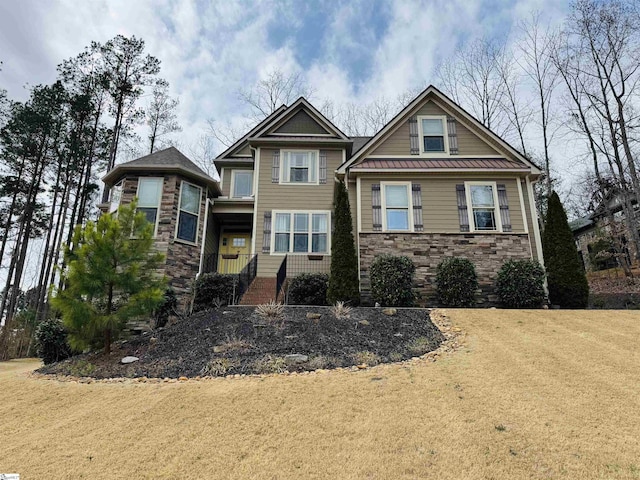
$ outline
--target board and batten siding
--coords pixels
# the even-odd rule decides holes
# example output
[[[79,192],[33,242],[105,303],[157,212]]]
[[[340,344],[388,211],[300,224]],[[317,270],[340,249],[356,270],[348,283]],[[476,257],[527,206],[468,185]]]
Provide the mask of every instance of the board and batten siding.
[[[310,185],[306,184],[302,185],[272,183],[272,162],[274,149],[262,148],[260,152],[259,178],[258,183],[255,242],[255,253],[259,253],[258,268],[258,276],[270,276],[275,275],[283,259],[283,254],[273,255],[262,252],[264,229],[264,215],[265,211],[282,210],[295,211],[320,210],[332,211],[334,188],[334,172],[342,162],[344,152],[340,149],[331,150],[327,149],[327,184]],[[315,149],[320,149],[320,147],[310,145],[304,148]],[[275,219],[272,219],[272,227],[275,226]]]
[[[475,133],[458,121],[456,125],[459,152],[458,155],[470,156],[477,155],[492,155],[503,156],[494,149],[481,138],[480,134]],[[380,156],[388,155],[392,156],[405,155],[410,156],[410,139],[408,122],[404,120],[395,131],[370,154]],[[415,112],[415,115],[447,115],[447,113],[433,101],[427,101],[420,109]]]
[[[383,176],[361,177],[361,220],[362,232],[373,232],[373,221],[371,185],[387,181],[402,181],[418,183],[421,187],[424,233],[460,233],[456,188],[456,184],[462,184],[466,181],[488,181],[505,184],[513,233],[525,233],[524,224],[517,183],[518,179],[514,177],[494,176],[443,177],[425,174],[424,175],[414,174],[410,176],[393,176],[388,174]]]

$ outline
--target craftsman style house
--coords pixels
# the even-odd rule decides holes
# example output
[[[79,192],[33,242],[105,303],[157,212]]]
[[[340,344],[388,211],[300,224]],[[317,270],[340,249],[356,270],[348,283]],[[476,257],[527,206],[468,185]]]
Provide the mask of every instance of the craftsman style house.
[[[329,272],[331,248],[332,206],[335,179],[343,179],[347,185],[354,224],[353,229],[359,255],[360,288],[365,303],[369,297],[368,269],[376,255],[387,253],[410,256],[416,266],[416,286],[423,304],[431,303],[436,266],[447,256],[467,257],[475,263],[484,299],[490,301],[496,274],[502,263],[510,258],[532,258],[542,262],[542,252],[532,186],[541,171],[507,143],[493,133],[431,85],[372,137],[347,137],[303,97],[288,107],[283,105],[214,160],[220,179],[214,180],[173,147],[115,167],[103,179],[111,191],[111,203],[102,207],[105,211],[138,196],[138,207],[156,227],[157,246],[166,254],[165,272],[176,291],[186,293],[197,275],[208,272],[238,274],[240,294],[247,290],[241,303],[258,303],[275,297],[286,279],[304,272]]]

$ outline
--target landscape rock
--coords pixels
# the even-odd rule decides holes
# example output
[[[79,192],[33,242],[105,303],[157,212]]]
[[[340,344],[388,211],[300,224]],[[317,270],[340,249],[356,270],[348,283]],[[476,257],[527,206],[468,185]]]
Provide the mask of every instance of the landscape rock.
[[[393,308],[386,308],[382,310],[382,313],[388,316],[393,316],[397,314],[397,309]]]
[[[360,325],[364,325],[365,326],[370,325],[370,322],[366,320],[362,320],[358,322]]]
[[[299,364],[304,363],[308,361],[308,357],[307,355],[299,354],[288,354],[290,355],[285,355],[284,359],[287,364]]]
[[[140,358],[133,356],[126,356],[121,359],[121,363],[124,364],[130,364],[140,360],[138,359]]]
[[[309,319],[317,319],[321,318],[321,314],[317,313],[312,313],[310,312],[306,314],[306,318]]]

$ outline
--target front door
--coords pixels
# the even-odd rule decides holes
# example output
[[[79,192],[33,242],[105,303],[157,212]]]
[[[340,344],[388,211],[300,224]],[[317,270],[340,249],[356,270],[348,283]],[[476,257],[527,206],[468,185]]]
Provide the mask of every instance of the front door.
[[[218,268],[218,273],[234,274],[239,273],[249,261],[250,245],[250,234],[246,233],[224,233],[221,237],[219,250],[220,254]]]

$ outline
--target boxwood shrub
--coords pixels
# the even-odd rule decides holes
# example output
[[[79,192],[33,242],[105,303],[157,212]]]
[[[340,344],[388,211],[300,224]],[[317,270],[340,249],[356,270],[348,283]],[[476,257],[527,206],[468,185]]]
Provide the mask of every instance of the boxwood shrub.
[[[502,305],[508,308],[536,308],[541,306],[544,301],[545,295],[543,284],[545,275],[543,268],[537,261],[526,259],[524,260],[510,260],[504,263],[498,273],[496,292]]]
[[[395,256],[387,254],[383,254],[375,258],[370,268],[371,292],[374,301],[384,306],[412,306],[414,301],[413,283],[413,279],[415,272],[415,265],[407,256]]]
[[[234,284],[236,279],[235,275],[215,273],[209,273],[199,276],[196,280],[194,286],[194,300],[193,311],[200,311],[210,308],[214,308],[217,304],[223,306],[232,303]]]
[[[469,307],[475,305],[475,294],[478,287],[478,282],[474,264],[466,258],[450,257],[442,261],[437,267],[435,280],[438,297],[441,304],[445,306],[458,307]]]
[[[174,290],[170,287],[165,290],[163,297],[163,301],[153,312],[154,327],[158,328],[166,326],[168,320],[171,315],[176,315],[176,311],[178,306],[177,298]]]
[[[327,274],[319,273],[305,273],[296,276],[290,281],[288,291],[288,303],[294,305],[327,305],[327,292],[329,277]]]
[[[71,356],[71,350],[67,342],[67,333],[61,321],[57,319],[54,318],[50,319],[46,319],[40,323],[36,329],[35,336],[37,355],[43,360],[44,364],[48,364],[63,360]]]

